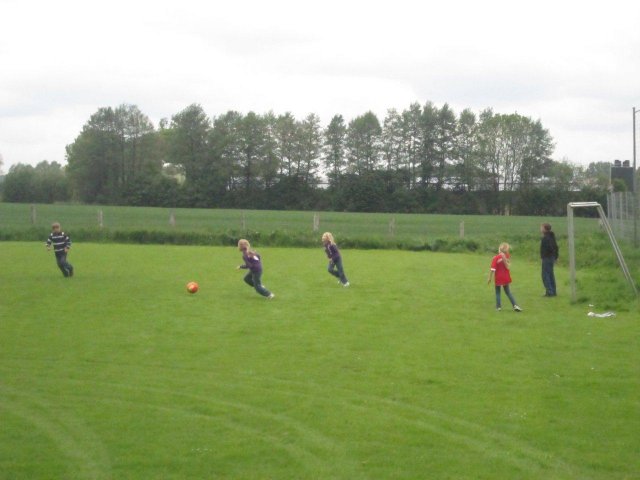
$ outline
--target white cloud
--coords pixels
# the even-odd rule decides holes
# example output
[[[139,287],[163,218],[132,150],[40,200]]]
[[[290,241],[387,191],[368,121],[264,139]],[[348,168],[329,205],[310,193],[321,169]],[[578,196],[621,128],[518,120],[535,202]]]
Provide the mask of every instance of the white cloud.
[[[341,114],[348,120],[371,109],[382,118],[389,107],[401,110],[413,102],[448,104],[458,112],[467,107],[477,112],[489,107],[500,113],[516,112],[540,120],[557,142],[555,157],[581,163],[631,157],[631,106],[640,107],[640,64],[637,60],[640,49],[640,4],[617,0],[607,2],[541,1],[534,4],[502,0],[434,2],[399,0],[394,2],[333,0],[317,3],[288,0],[228,2],[175,1],[115,1],[99,4],[77,0],[45,1],[0,0],[0,149],[6,168],[18,162],[34,164],[44,159],[64,162],[64,147],[76,138],[85,122],[99,107],[135,104],[155,122],[175,114],[192,103],[200,103],[211,117],[229,110],[291,112],[298,117],[316,112],[326,124],[334,114]]]

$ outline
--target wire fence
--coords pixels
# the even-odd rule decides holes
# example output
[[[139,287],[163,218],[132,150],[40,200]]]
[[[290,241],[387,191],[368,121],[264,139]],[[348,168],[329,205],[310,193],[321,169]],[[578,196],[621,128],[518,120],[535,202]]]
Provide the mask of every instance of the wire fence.
[[[637,216],[640,210],[640,197],[634,198],[633,192],[614,192],[607,195],[607,205],[608,219],[617,238],[627,241],[637,246],[640,226],[639,224],[640,220]],[[634,209],[634,202],[636,204]]]
[[[147,207],[132,207],[66,204],[15,204],[0,202],[0,238],[10,238],[12,232],[48,230],[53,222],[60,222],[65,231],[76,232],[81,229],[114,232],[164,232],[206,234],[218,234],[222,232],[245,235],[278,233],[284,236],[309,235],[319,238],[324,231],[331,231],[337,238],[368,239],[407,242],[430,242],[439,239],[456,239],[494,242],[497,246],[502,241],[516,243],[527,237],[537,237],[541,222],[551,222],[555,231],[562,236],[567,230],[567,217],[553,217],[484,215],[451,215],[388,213],[289,211],[215,209],[190,209]],[[598,220],[587,217],[575,217],[576,229],[587,235],[599,232]]]

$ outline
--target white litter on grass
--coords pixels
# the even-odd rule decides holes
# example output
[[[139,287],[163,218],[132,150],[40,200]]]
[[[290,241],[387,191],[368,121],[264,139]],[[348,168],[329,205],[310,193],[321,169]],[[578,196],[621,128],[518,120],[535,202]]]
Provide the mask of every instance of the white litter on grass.
[[[615,312],[609,311],[601,313],[595,313],[591,311],[586,314],[590,317],[597,317],[599,318],[612,317],[616,315]]]

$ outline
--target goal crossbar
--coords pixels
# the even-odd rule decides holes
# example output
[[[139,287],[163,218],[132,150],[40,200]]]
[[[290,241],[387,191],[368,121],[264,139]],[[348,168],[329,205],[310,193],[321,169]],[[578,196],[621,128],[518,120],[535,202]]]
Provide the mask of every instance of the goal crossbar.
[[[601,205],[597,202],[572,202],[567,204],[568,228],[569,252],[570,284],[571,288],[571,298],[574,303],[576,300],[576,278],[575,255],[574,222],[573,212],[575,208],[590,207],[595,207],[597,210],[604,228],[608,235],[621,268],[627,280],[637,298],[638,290],[625,262],[622,253],[616,240],[612,229]]]

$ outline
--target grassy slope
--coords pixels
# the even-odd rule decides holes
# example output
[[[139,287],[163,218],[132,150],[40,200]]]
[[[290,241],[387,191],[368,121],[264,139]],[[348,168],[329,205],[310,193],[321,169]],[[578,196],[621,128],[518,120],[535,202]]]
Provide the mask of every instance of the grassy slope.
[[[270,232],[274,231],[307,232],[313,229],[314,212],[207,209],[173,209],[163,208],[49,204],[36,206],[36,227],[48,228],[53,221],[59,221],[67,230],[98,227],[98,212],[103,211],[103,224],[105,229],[143,229],[150,230],[212,232],[229,230]],[[390,238],[390,222],[394,221],[396,239],[430,239],[448,237],[458,238],[460,232],[460,222],[464,222],[464,230],[467,238],[473,238],[499,235],[537,235],[541,221],[550,221],[548,217],[509,217],[485,215],[430,215],[408,214],[319,212],[319,229],[323,231],[330,230],[339,238],[345,236]],[[0,203],[0,228],[4,231],[31,227],[31,205]],[[576,227],[579,233],[588,234],[599,230],[595,219],[576,218]],[[566,233],[566,218],[550,219],[559,235]],[[171,213],[175,219],[175,225],[171,227],[169,221]]]
[[[489,258],[474,255],[345,250],[345,268],[353,287],[344,290],[326,273],[322,250],[262,248],[265,265],[264,282],[278,297],[267,302],[242,283],[238,252],[231,248],[100,245],[77,245],[70,259],[78,276],[65,280],[41,244],[4,242],[0,251],[2,296],[0,306],[0,471],[12,478],[419,478],[634,478],[640,468],[637,454],[640,444],[638,323],[631,312],[604,319],[587,317],[585,306],[571,306],[566,298],[541,299],[538,265],[513,260],[513,292],[526,312],[494,311],[492,288],[485,284]],[[184,285],[191,279],[200,282],[200,293],[188,296]],[[561,293],[566,292],[566,274],[558,272]]]

